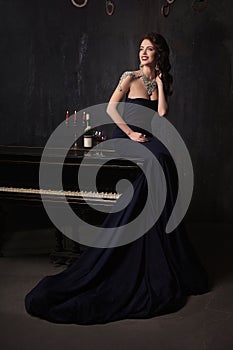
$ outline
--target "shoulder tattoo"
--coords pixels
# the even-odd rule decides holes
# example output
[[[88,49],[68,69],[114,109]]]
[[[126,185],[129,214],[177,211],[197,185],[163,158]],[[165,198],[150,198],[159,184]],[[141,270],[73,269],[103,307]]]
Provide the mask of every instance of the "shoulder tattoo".
[[[119,90],[122,91],[122,89],[121,84],[124,79],[129,76],[133,77],[134,79],[137,78],[141,77],[141,74],[140,73],[136,73],[133,71],[128,71],[124,72],[120,78],[118,86]]]

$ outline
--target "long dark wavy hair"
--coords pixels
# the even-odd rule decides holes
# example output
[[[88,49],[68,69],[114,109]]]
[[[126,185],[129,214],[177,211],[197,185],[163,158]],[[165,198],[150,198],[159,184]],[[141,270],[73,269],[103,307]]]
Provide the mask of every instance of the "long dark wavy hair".
[[[171,68],[171,63],[170,65],[169,57],[170,51],[167,43],[163,36],[155,32],[151,32],[147,34],[142,38],[141,39],[140,43],[145,39],[146,39],[150,40],[154,47],[156,51],[156,63],[159,69],[158,74],[162,72],[162,79],[164,87],[164,91],[166,95],[171,95],[172,93],[171,85],[172,85],[173,79],[172,75],[169,72]]]

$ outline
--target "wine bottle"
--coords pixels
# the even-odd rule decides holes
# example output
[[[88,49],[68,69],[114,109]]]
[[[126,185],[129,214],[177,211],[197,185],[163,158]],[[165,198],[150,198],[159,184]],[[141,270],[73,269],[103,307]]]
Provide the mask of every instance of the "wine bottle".
[[[84,148],[92,148],[93,144],[93,131],[91,125],[90,118],[90,114],[88,113],[86,113],[86,127],[84,131],[84,136],[83,140],[84,144]]]

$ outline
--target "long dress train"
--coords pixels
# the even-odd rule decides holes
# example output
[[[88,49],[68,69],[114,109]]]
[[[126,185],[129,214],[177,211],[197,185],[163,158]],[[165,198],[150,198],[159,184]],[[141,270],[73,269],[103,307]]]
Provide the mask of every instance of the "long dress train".
[[[167,193],[165,205],[159,219],[143,236],[128,244],[113,248],[87,248],[82,254],[78,260],[65,270],[55,275],[45,277],[25,296],[25,305],[27,312],[33,316],[57,323],[92,324],[104,323],[121,319],[148,318],[173,311],[181,305],[186,296],[194,294],[201,294],[208,291],[207,275],[191,246],[182,221],[170,234],[165,234],[165,228],[173,207],[178,189],[178,178],[175,164],[166,147],[155,137],[151,135],[150,141],[143,143],[156,157],[161,165],[166,179]],[[133,183],[135,192],[132,200],[128,206],[119,213],[109,214],[103,224],[105,228],[125,224],[136,216],[141,209],[147,187],[142,173]],[[148,134],[148,130],[153,113],[149,113],[142,122],[143,128],[133,126],[135,118],[139,124],[143,117],[137,113],[137,105],[150,108],[154,112],[157,108],[157,102],[140,98],[134,99],[127,98],[125,119],[135,130],[144,131]],[[116,145],[117,152],[132,156],[134,151],[133,147],[122,150],[120,139],[127,136],[117,127],[114,136],[118,138]],[[150,169],[152,176],[154,169]],[[150,162],[147,166],[151,166]]]

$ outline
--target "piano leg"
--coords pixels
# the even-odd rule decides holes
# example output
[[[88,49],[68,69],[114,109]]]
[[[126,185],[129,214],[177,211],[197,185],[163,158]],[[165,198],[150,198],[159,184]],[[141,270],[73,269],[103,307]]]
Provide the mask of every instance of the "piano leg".
[[[0,230],[1,228],[0,235],[0,257],[3,257],[4,256],[2,250],[2,246],[3,248],[5,234],[6,228],[6,214],[2,208],[1,206],[0,209]]]
[[[72,252],[79,255],[80,254],[81,254],[80,244],[79,243],[74,241],[72,247]]]
[[[58,230],[56,230],[55,235],[55,237],[56,241],[54,250],[50,255],[50,261],[54,264],[59,266],[60,265],[68,265],[68,266],[74,262],[79,257],[81,253],[80,244],[77,242],[73,241],[66,237]]]
[[[55,252],[60,252],[64,251],[64,243],[63,245],[64,239],[63,234],[58,230],[56,230],[55,235],[55,241],[56,239],[55,246]]]

